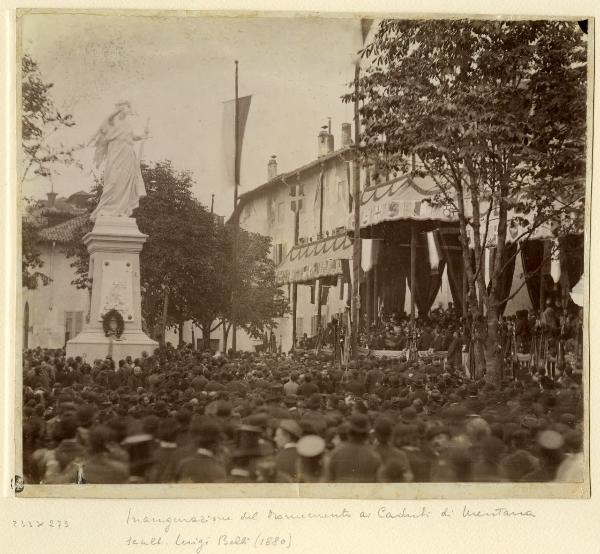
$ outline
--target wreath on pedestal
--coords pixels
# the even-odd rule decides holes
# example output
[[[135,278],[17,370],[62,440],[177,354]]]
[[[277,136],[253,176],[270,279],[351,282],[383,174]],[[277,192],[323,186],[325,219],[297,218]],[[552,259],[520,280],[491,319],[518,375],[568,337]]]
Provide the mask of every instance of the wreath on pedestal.
[[[124,321],[123,317],[120,312],[114,309],[111,309],[102,316],[102,323],[104,332],[106,337],[113,337],[119,340],[124,330]],[[115,330],[110,329],[110,322],[113,318],[117,324],[117,329]]]

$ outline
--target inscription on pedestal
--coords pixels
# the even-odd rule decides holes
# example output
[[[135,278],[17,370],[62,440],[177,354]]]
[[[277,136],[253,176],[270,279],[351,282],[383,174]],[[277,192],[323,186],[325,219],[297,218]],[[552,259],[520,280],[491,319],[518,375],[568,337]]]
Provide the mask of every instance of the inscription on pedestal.
[[[102,273],[100,297],[100,307],[98,319],[101,320],[103,314],[112,309],[115,309],[121,313],[125,321],[132,321],[134,317],[133,304],[133,270],[131,262],[119,260],[105,260],[102,265]]]

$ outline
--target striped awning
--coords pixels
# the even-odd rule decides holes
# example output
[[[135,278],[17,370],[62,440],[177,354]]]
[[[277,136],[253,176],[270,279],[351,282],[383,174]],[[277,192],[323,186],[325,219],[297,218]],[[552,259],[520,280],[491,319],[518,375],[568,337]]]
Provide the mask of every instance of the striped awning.
[[[361,222],[361,229],[387,221],[410,220],[434,220],[448,222],[457,222],[457,215],[448,207],[431,206],[431,201],[440,190],[434,181],[428,177],[423,178],[404,175],[395,179],[367,188],[362,192],[360,212]],[[351,215],[348,222],[348,228],[354,227]]]
[[[298,245],[291,249],[276,269],[276,283],[280,285],[288,283],[306,282],[325,277],[343,274],[343,260],[352,259],[352,250],[353,240],[346,235],[339,235],[314,242]]]

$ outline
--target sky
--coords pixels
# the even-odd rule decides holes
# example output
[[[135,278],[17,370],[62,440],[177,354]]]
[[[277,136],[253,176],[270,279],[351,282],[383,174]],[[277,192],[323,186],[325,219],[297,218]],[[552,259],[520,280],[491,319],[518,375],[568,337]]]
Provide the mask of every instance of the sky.
[[[131,121],[140,132],[148,121],[151,137],[144,145],[144,159],[151,161],[170,159],[176,168],[193,172],[195,195],[208,207],[215,193],[215,212],[228,216],[233,206],[233,187],[227,174],[222,145],[222,102],[234,98],[234,60],[239,60],[239,96],[253,95],[245,133],[241,170],[241,194],[267,181],[267,163],[271,155],[277,155],[279,172],[289,171],[317,158],[317,132],[331,119],[337,147],[340,143],[341,123],[352,121],[352,105],[340,101],[354,75],[355,52],[359,46],[360,28],[358,19],[277,17],[259,18],[176,16],[165,17],[76,14],[29,14],[23,17],[22,38],[23,50],[37,61],[44,80],[54,84],[51,93],[57,107],[72,113],[76,125],[57,134],[53,140],[69,146],[87,143],[118,101],[130,100],[137,115]],[[58,173],[52,177],[54,191],[65,196],[82,189],[88,190],[93,180],[91,147],[76,154],[85,168],[57,166]],[[23,195],[44,199],[51,186],[50,179],[32,178],[24,182]]]

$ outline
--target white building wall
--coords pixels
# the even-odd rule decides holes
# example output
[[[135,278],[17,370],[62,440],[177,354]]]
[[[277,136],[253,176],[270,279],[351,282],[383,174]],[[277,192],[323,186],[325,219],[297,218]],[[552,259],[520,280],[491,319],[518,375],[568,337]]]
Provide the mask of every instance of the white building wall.
[[[89,296],[88,291],[78,289],[70,283],[76,278],[75,269],[70,266],[72,259],[67,259],[61,250],[60,245],[42,244],[41,249],[41,255],[44,265],[40,271],[49,276],[52,280],[46,287],[40,283],[37,289],[31,290],[23,289],[22,298],[22,311],[27,301],[29,308],[28,344],[29,348],[41,347],[46,348],[62,348],[65,344],[65,334],[67,330],[66,319],[67,312],[78,312],[82,314],[80,323],[84,324],[89,305]]]
[[[301,184],[303,189],[303,206],[299,216],[299,237],[316,240],[319,230],[319,221],[321,197],[319,191],[320,175],[323,170],[323,234],[333,235],[336,228],[346,225],[348,210],[348,188],[352,185],[348,181],[347,163],[340,157],[334,157],[301,172],[298,176],[286,177],[286,184],[280,181],[246,200],[240,216],[240,225],[247,230],[271,237],[273,248],[278,244],[284,244],[284,254],[294,246],[294,213],[291,209],[291,202],[289,184]],[[317,315],[317,292],[315,292],[315,302],[310,304],[310,286],[298,285],[297,317],[297,332],[299,337],[304,333],[311,336],[311,320]],[[344,296],[341,300],[339,285],[330,288],[327,305],[322,306],[322,317],[328,321],[337,313],[344,311],[348,296],[348,284],[344,288]],[[278,326],[275,332],[277,343],[282,345],[282,351],[289,351],[292,346],[292,318],[291,313],[277,320]],[[242,331],[238,331],[237,341],[238,349],[251,350],[259,341],[252,340]],[[223,338],[220,329],[213,337]],[[288,285],[282,287],[288,299]]]

